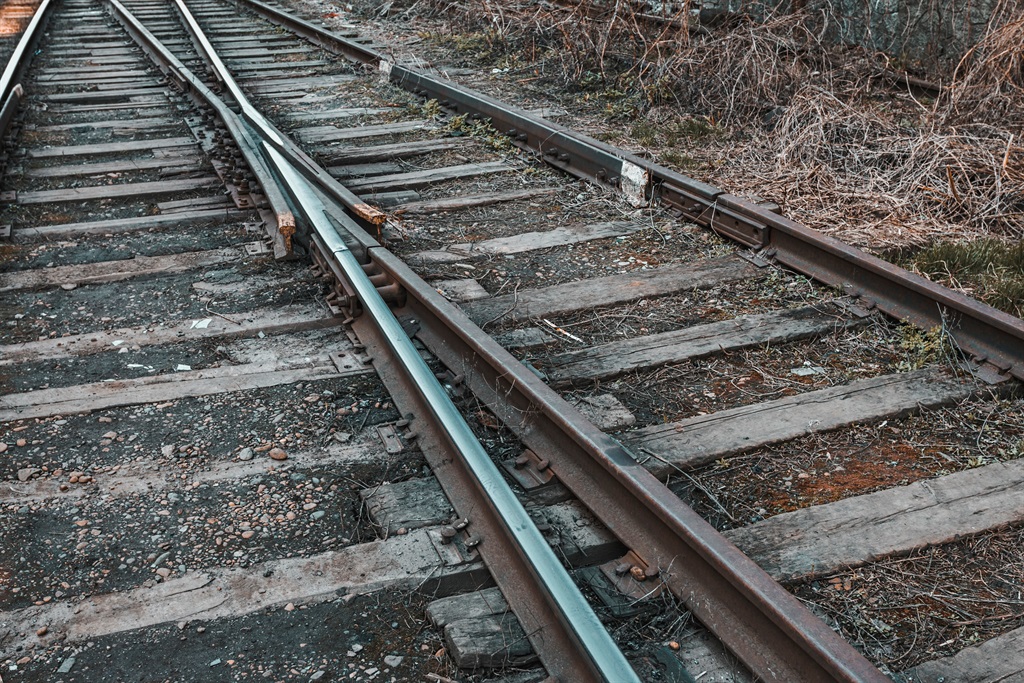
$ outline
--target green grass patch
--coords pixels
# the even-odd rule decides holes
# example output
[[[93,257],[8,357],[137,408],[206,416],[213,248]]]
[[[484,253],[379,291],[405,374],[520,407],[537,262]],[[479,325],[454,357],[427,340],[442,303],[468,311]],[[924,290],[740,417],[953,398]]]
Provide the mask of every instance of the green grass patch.
[[[936,327],[929,330],[922,330],[911,325],[901,325],[900,330],[900,340],[899,344],[906,357],[900,367],[905,370],[915,370],[940,361],[946,358],[957,358],[956,348],[951,344],[950,340],[940,327]]]
[[[1019,317],[1024,316],[1024,242],[1010,242],[993,238],[987,238],[966,242],[943,242],[897,259],[901,264],[910,266],[936,280],[955,286],[970,288],[975,292],[975,297],[994,307]]]
[[[693,170],[698,168],[702,165],[699,160],[688,155],[671,150],[666,150],[659,156],[662,162],[682,170]]]

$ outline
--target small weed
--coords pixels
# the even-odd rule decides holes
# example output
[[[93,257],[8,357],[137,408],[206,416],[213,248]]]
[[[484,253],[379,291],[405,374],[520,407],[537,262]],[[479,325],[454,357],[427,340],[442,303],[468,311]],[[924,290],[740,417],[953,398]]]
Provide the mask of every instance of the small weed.
[[[675,136],[676,140],[670,139],[670,144],[674,144],[680,138],[691,140],[718,140],[725,139],[728,135],[726,128],[709,117],[690,117],[682,120],[670,127],[671,133]]]
[[[430,99],[422,104],[420,108],[420,113],[429,120],[436,121],[440,120],[443,116],[443,112],[437,100],[435,99]]]
[[[509,153],[518,150],[509,137],[501,133],[489,123],[482,121],[470,119],[467,114],[451,117],[445,129],[454,135],[466,135],[485,142],[495,150],[502,153]]]
[[[700,166],[700,161],[688,155],[676,152],[672,150],[667,150],[660,155],[661,161],[682,170],[692,170]]]
[[[918,369],[946,358],[955,356],[955,350],[941,327],[936,327],[926,331],[909,325],[905,325],[901,327],[902,336],[900,346],[906,353],[906,358],[901,364],[902,368],[908,370]]]
[[[641,120],[634,124],[631,130],[631,135],[636,141],[645,146],[653,146],[657,141],[657,135],[658,131],[657,127],[645,121]]]
[[[452,48],[477,65],[490,67],[499,65],[501,59],[507,59],[510,53],[509,48],[504,37],[498,33],[493,31],[477,32],[447,35],[435,32],[422,32],[420,36],[436,44]]]

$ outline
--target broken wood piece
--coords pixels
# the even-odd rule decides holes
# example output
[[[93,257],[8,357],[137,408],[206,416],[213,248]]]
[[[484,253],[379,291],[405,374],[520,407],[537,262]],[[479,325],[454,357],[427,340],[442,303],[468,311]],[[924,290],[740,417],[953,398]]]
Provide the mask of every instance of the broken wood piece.
[[[488,298],[491,294],[475,279],[470,278],[468,279],[461,279],[441,280],[432,282],[431,285],[441,294],[450,301],[459,302],[465,302]]]
[[[452,507],[435,479],[411,479],[406,481],[364,489],[359,494],[374,527],[380,536],[386,538],[402,531],[437,525],[451,518]]]
[[[495,615],[455,620],[444,627],[444,635],[447,651],[460,669],[477,669],[481,668],[498,669],[513,666],[523,666],[537,662],[538,658],[517,618],[511,613]]]

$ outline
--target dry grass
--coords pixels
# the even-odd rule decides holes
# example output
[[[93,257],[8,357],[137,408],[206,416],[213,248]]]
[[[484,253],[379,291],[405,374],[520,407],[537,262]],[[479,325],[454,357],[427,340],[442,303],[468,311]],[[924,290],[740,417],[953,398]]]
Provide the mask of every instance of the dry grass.
[[[824,231],[838,234],[846,241],[874,248],[919,246],[955,235],[964,238],[995,236],[1016,239],[1024,238],[1024,151],[1013,134],[989,125],[942,126],[924,111],[913,124],[860,102],[854,104],[811,84],[798,91],[768,137],[736,146],[737,163],[724,167],[718,179],[779,202],[790,215]],[[771,169],[771,173],[755,177],[744,171],[752,166]]]
[[[943,93],[936,104],[936,117],[946,124],[956,124],[984,122],[1010,130],[1019,137],[1024,129],[1024,54],[1024,17],[999,24],[990,24],[989,30],[975,46],[966,53],[957,66],[950,85]]]
[[[627,1],[599,5],[569,0],[556,4],[522,4],[482,0],[459,5],[461,17],[476,17],[488,37],[489,53],[499,44],[509,53],[528,54],[530,68],[588,100],[600,98],[607,113],[636,121],[639,113],[652,120],[640,142],[659,151],[665,161],[681,160],[680,169],[737,193],[754,193],[779,203],[791,216],[852,243],[876,249],[925,245],[941,238],[991,235],[1015,239],[1024,238],[1024,69],[1024,21],[1001,7],[983,39],[960,61],[948,87],[934,100],[878,88],[880,75],[888,71],[890,62],[863,50],[831,46],[820,39],[830,31],[830,16],[800,12],[773,14],[760,21],[735,16],[730,25],[698,29],[688,3],[657,21]],[[696,118],[728,132],[725,155],[721,135],[707,141],[675,140],[676,123]],[[445,12],[454,6],[447,3],[433,6]],[[451,30],[467,31],[464,23]]]

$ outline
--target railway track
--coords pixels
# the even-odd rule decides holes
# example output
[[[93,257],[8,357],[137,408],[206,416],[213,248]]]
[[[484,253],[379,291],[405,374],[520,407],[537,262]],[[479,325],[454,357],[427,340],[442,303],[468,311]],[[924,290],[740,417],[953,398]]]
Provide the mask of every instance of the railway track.
[[[4,182],[3,349],[3,546],[0,550],[0,647],[9,680],[225,679],[332,680],[558,679],[563,680],[1010,680],[1021,667],[1020,556],[1013,543],[1021,515],[1021,322],[823,237],[774,213],[386,57],[354,31],[340,36],[262,3],[65,0],[52,8],[32,65],[17,78],[23,90]],[[922,566],[968,565],[972,577],[931,586]]]

